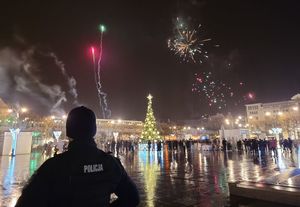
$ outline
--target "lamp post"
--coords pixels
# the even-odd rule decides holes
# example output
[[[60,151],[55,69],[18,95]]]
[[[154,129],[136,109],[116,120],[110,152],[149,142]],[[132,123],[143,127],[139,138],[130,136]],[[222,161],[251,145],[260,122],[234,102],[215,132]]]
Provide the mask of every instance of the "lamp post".
[[[17,141],[20,131],[21,133],[22,128],[25,128],[24,124],[26,124],[25,122],[29,119],[25,119],[21,121],[20,120],[20,115],[28,112],[28,109],[24,107],[17,106],[9,109],[8,108],[8,112],[12,118],[13,119],[11,123],[10,121],[11,126],[9,126],[9,130],[11,134],[12,138],[11,156],[15,156],[16,155]]]
[[[298,105],[294,106],[292,108],[293,113],[292,111],[292,114],[289,116],[292,117],[292,121],[291,121],[293,129],[292,128],[294,135],[294,139],[298,139],[299,125],[299,109]]]
[[[271,112],[267,111],[266,113],[265,111],[265,116],[270,118],[272,119],[271,124],[271,130],[269,130],[269,133],[274,134],[277,140],[279,140],[279,134],[283,132],[282,127],[283,127],[281,123],[280,125],[280,117],[284,116],[284,113],[281,111],[278,112],[272,115]]]

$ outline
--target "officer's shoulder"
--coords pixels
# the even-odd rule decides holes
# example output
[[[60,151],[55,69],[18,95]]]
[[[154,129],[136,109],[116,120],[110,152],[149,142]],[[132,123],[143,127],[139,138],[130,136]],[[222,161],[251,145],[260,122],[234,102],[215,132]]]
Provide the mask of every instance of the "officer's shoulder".
[[[113,165],[117,165],[119,169],[121,167],[122,169],[122,165],[121,162],[119,158],[114,156],[112,152],[104,152],[103,150],[99,149],[97,149],[98,153],[98,155],[102,157],[103,158],[108,161],[108,163],[112,164]]]
[[[112,158],[110,159],[112,159],[119,164],[122,165],[121,162],[120,158],[114,156],[110,154],[109,156]]]
[[[102,151],[101,152],[107,159],[114,160],[119,160],[119,158],[115,157],[113,154],[113,152],[108,151],[110,152],[105,152],[101,150],[98,151]]]
[[[46,160],[43,164],[45,166],[51,166],[59,163],[65,160],[68,155],[68,153],[66,152],[62,152],[64,153],[58,154],[57,155]]]
[[[106,157],[107,157],[107,159],[113,163],[117,164],[118,166],[122,166],[121,161],[118,157],[116,157],[110,152],[104,152]]]

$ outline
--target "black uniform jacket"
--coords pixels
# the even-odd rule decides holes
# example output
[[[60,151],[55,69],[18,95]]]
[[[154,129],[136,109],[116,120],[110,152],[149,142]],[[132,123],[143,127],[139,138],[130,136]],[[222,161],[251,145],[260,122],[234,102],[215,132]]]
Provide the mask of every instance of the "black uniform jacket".
[[[16,207],[58,207],[62,206],[66,207],[71,206],[93,207],[116,206],[137,206],[139,202],[139,197],[137,189],[135,185],[129,177],[118,159],[98,149],[93,139],[85,142],[72,141],[69,146],[69,150],[45,161],[30,179],[28,183],[23,189],[22,194],[18,200]],[[119,197],[116,201],[110,204],[110,196],[113,192]]]

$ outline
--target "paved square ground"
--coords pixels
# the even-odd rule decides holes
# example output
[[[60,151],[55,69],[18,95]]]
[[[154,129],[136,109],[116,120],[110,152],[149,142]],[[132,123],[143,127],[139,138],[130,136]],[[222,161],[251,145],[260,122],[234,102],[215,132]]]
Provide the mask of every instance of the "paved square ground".
[[[140,206],[147,206],[151,207],[158,206],[201,206],[205,207],[214,206],[273,206],[275,205],[251,200],[229,199],[228,181],[245,180],[267,182],[273,182],[279,184],[291,185],[295,186],[300,184],[300,177],[296,176],[291,179],[284,179],[276,177],[279,173],[299,168],[300,162],[299,157],[295,150],[292,154],[279,152],[278,159],[268,155],[263,159],[254,157],[250,154],[234,152],[200,152],[195,144],[192,149],[188,152],[166,150],[159,152],[138,151],[120,154],[120,158],[128,173],[136,183],[140,192],[141,200]],[[14,158],[6,156],[0,157],[0,169],[1,187],[0,196],[1,206],[10,207],[14,205],[21,192],[22,187],[37,168],[47,158],[42,153],[36,152],[29,155],[19,155]]]

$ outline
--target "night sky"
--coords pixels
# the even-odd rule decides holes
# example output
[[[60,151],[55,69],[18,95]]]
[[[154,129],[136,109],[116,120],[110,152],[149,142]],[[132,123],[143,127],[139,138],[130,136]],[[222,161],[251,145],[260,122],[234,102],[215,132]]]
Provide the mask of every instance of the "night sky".
[[[104,49],[102,78],[104,90],[108,95],[109,107],[112,111],[112,118],[132,119],[143,120],[145,116],[147,103],[146,97],[149,92],[154,96],[154,108],[157,119],[162,120],[176,120],[198,118],[204,114],[213,114],[219,111],[208,108],[206,103],[191,91],[194,73],[205,71],[213,71],[216,76],[228,82],[242,82],[246,84],[243,89],[235,89],[237,93],[234,102],[241,98],[244,92],[254,92],[256,96],[255,102],[260,102],[286,100],[300,91],[300,55],[300,21],[299,4],[295,1],[250,1],[191,0],[187,1],[114,1],[82,1],[78,3],[71,1],[9,1],[1,4],[0,33],[0,47],[20,48],[20,42],[54,52],[65,63],[66,69],[77,81],[78,95],[79,102],[86,105],[99,112],[89,47],[98,43],[99,37],[97,30],[97,24],[102,23],[108,27],[104,37]],[[203,64],[185,63],[167,47],[167,40],[173,33],[174,27],[173,23],[176,17],[183,17],[202,25],[204,37],[213,39],[205,46],[210,58]],[[64,81],[54,75],[57,68],[47,66],[47,60],[40,60],[44,81]],[[237,104],[229,104],[226,110],[220,112],[240,113],[244,108],[244,101]],[[63,106],[67,112],[72,106],[72,102],[68,101]]]

